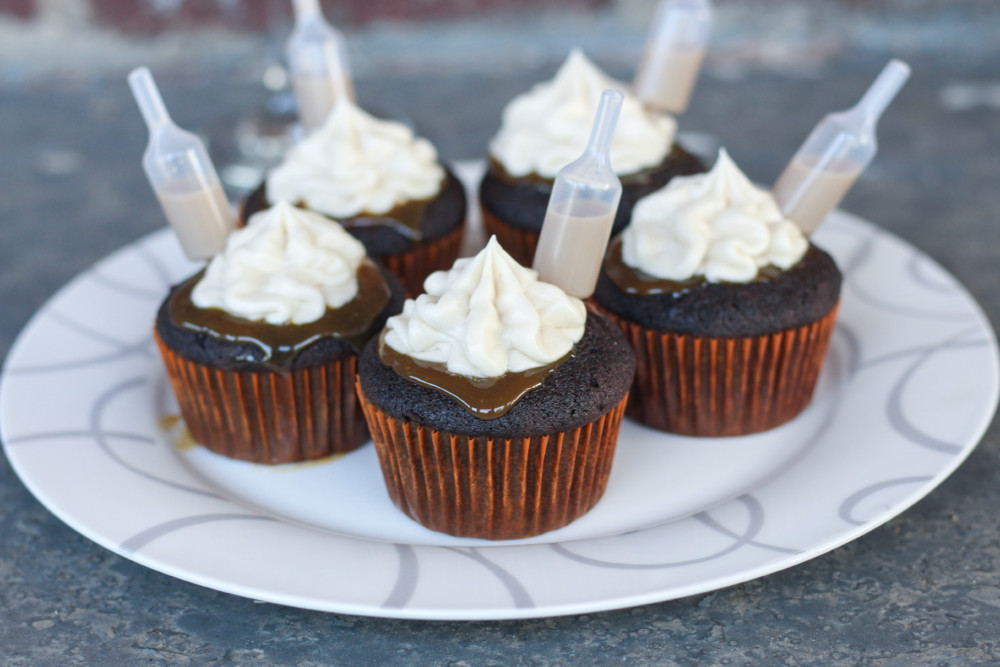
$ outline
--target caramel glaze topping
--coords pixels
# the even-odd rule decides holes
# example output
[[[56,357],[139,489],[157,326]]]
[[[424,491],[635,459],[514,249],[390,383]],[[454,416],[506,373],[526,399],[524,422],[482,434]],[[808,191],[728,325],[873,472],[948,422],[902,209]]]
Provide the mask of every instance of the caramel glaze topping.
[[[351,301],[336,309],[328,309],[320,319],[310,323],[273,325],[263,321],[254,321],[234,316],[218,308],[198,308],[191,300],[191,292],[204,272],[200,272],[181,285],[173,294],[170,304],[170,315],[174,323],[180,327],[230,342],[254,345],[264,353],[261,363],[279,370],[287,370],[299,352],[321,338],[336,338],[349,344],[359,353],[374,334],[371,326],[390,300],[390,290],[379,269],[371,260],[365,259],[359,267],[357,275],[358,293]]]
[[[447,175],[441,185],[437,194],[425,199],[411,200],[395,206],[389,211],[383,214],[370,214],[363,212],[356,216],[342,219],[329,216],[346,228],[382,226],[387,227],[409,240],[414,242],[422,240],[422,224],[425,217],[427,207],[436,199],[447,182]],[[248,196],[240,215],[239,226],[245,226],[250,216],[271,206],[266,195],[266,181]],[[304,201],[297,201],[294,206],[309,210]]]
[[[386,213],[378,214],[361,213],[356,216],[345,218],[334,218],[329,215],[347,229],[379,226],[388,227],[408,240],[416,242],[422,240],[422,226],[427,207],[440,193],[446,182],[447,176],[439,187],[438,193],[425,199],[411,200],[396,205]],[[253,202],[248,202],[249,210],[245,215],[270,207],[265,193],[266,182],[250,198]],[[309,208],[304,201],[297,201],[294,206],[305,209]]]
[[[366,227],[381,226],[388,227],[405,238],[414,241],[420,241],[422,237],[422,224],[427,207],[436,196],[418,200],[411,200],[394,206],[390,211],[380,215],[363,213],[353,217],[337,220],[347,229]],[[298,202],[298,207],[307,208],[303,202]]]
[[[624,293],[641,296],[668,294],[678,295],[709,283],[703,276],[698,276],[682,281],[657,278],[625,264],[622,258],[622,241],[620,236],[611,241],[604,262],[604,271],[615,285]],[[769,265],[759,269],[758,273],[753,282],[765,282],[777,278],[783,271],[777,267]]]
[[[512,176],[497,159],[489,157],[488,171],[498,179],[515,185],[526,184],[551,188],[554,183],[554,178],[542,176],[534,172],[521,176]],[[619,176],[623,187],[635,187],[649,184],[659,173],[663,172],[664,168],[679,160],[677,152],[673,151],[659,164],[633,173]]]
[[[449,372],[444,364],[417,360],[397,351],[385,343],[383,334],[379,340],[378,354],[381,361],[402,377],[421,385],[435,390],[455,400],[476,418],[487,420],[495,419],[506,413],[526,394],[541,385],[549,374],[572,356],[572,351],[557,361],[540,367],[521,372],[509,372],[499,377],[483,378],[465,376]]]

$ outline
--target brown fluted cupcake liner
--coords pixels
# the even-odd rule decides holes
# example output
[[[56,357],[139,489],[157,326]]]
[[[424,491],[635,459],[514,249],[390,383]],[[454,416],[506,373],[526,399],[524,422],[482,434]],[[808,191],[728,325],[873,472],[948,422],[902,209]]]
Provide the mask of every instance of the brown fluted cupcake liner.
[[[620,326],[636,353],[637,371],[627,411],[629,417],[647,426],[677,434],[710,437],[745,435],[772,429],[792,419],[805,409],[811,400],[834,326],[837,310],[836,305],[826,316],[808,325],[760,336],[716,338],[668,333],[649,329],[625,320],[602,308],[597,308]]]
[[[495,235],[501,246],[519,263],[524,266],[532,266],[540,234],[539,232],[518,228],[495,216],[484,207],[480,207],[485,231],[487,237]]]
[[[368,440],[367,427],[353,388],[356,371],[356,356],[352,355],[321,366],[282,373],[266,371],[230,371],[192,362],[168,348],[154,331],[155,337],[183,417],[194,440],[212,451],[232,458],[259,463],[275,464],[311,460],[356,449]]]
[[[380,256],[375,258],[399,278],[402,282],[408,297],[413,298],[423,292],[423,282],[430,273],[451,268],[459,253],[465,228],[465,224],[461,224],[441,238],[428,241],[417,241],[410,250],[398,254]]]
[[[367,399],[358,380],[357,391],[370,428],[389,495],[395,504],[406,514],[429,529],[453,535],[497,540],[529,537],[559,528],[582,516],[596,504],[606,489],[627,395],[613,409],[592,422],[571,431],[549,435],[520,438],[475,437],[438,430],[390,416]]]

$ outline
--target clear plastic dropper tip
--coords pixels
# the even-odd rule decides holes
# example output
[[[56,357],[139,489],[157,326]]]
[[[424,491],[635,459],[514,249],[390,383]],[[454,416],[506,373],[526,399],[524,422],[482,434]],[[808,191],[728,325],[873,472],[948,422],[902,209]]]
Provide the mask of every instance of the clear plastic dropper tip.
[[[533,264],[541,280],[554,284],[571,296],[585,299],[593,293],[622,193],[621,183],[610,164],[610,147],[624,95],[617,90],[605,90],[602,94],[595,116],[589,142],[582,156],[562,169],[557,173],[540,233]]]
[[[133,70],[127,77],[128,83],[142,115],[149,129],[151,129],[163,124],[169,124],[171,120],[149,68],[144,66]]]
[[[796,222],[804,233],[811,234],[840,202],[877,153],[876,125],[880,117],[910,76],[910,66],[895,58],[888,63],[857,104],[847,111],[829,114],[813,130],[774,185],[773,193],[785,216]]]
[[[300,21],[312,16],[319,15],[321,11],[320,9],[319,0],[293,0],[293,10],[295,15],[296,21]]]
[[[864,114],[866,120],[870,123],[875,123],[898,93],[910,76],[911,68],[904,61],[897,59],[892,59],[883,69],[859,102],[857,106]]]
[[[202,141],[194,135],[179,128],[170,119],[150,71],[145,67],[140,67],[129,74],[128,81],[143,116],[149,128],[149,140],[142,160],[143,168],[169,223],[176,233],[185,254],[192,259],[208,259],[223,249],[229,232],[236,227],[235,217],[222,189],[218,176]]]
[[[601,152],[605,152],[609,150],[624,98],[623,93],[617,90],[610,89],[603,91],[596,114],[595,121],[588,146],[588,150],[595,150]]]

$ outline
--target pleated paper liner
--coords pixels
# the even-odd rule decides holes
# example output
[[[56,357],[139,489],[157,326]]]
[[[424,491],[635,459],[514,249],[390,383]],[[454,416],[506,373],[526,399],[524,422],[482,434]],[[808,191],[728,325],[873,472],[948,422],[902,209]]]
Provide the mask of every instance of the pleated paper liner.
[[[412,298],[423,292],[423,282],[430,273],[451,268],[459,253],[465,228],[465,224],[461,224],[441,238],[428,241],[417,241],[410,250],[398,254],[376,257],[385,267],[400,278],[408,296]]]
[[[592,422],[571,431],[541,436],[512,439],[470,436],[441,431],[390,416],[368,400],[358,380],[357,389],[371,431],[388,492],[394,503],[406,514],[429,529],[453,535],[498,540],[524,538],[559,528],[582,516],[596,504],[606,489],[627,395],[613,409]]]
[[[751,434],[775,428],[800,414],[811,401],[836,318],[837,306],[822,318],[810,324],[761,336],[717,338],[675,334],[648,329],[623,319],[598,306],[599,310],[620,326],[636,353],[637,371],[627,411],[629,417],[647,426],[682,435],[717,437]]]
[[[154,332],[171,384],[187,427],[195,441],[212,451],[228,457],[257,463],[276,464],[311,460],[356,449],[368,440],[368,430],[353,387],[356,371],[356,356],[352,355],[324,365],[284,373],[264,371],[256,372],[228,371],[192,362],[168,348]]]
[[[514,258],[520,264],[528,267],[532,265],[540,234],[536,231],[527,230],[512,225],[495,216],[484,207],[480,207],[487,239],[494,234],[504,250]]]

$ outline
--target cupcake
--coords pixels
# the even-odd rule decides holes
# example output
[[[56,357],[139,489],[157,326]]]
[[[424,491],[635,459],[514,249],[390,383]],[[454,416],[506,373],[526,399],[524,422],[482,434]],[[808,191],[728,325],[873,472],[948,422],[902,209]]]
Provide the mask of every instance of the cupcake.
[[[479,197],[486,231],[497,236],[503,246],[517,261],[526,266],[531,264],[556,174],[560,169],[579,157],[586,147],[602,91],[610,88],[627,91],[629,87],[606,76],[580,50],[573,50],[552,81],[539,83],[530,91],[513,99],[504,110],[501,127],[490,143],[488,168],[480,186]],[[646,110],[634,96],[626,91],[611,149],[611,163],[623,184],[623,193],[612,233],[620,232],[628,222],[633,206],[638,199],[660,188],[676,175],[703,172],[703,165],[675,142],[676,122],[670,115]]]
[[[436,150],[426,139],[415,137],[412,131],[400,123],[376,119],[345,98],[340,99],[323,125],[289,151],[285,158],[244,202],[241,220],[281,200],[336,220],[364,244],[368,254],[399,276],[409,294],[419,294],[424,278],[432,272],[449,267],[458,255],[464,228],[467,205],[464,189],[453,173],[439,162]]]
[[[784,218],[770,193],[753,185],[723,150],[713,168],[706,174],[676,178],[666,187],[640,200],[633,210],[631,223],[610,245],[593,299],[599,308],[617,322],[637,353],[638,370],[627,413],[632,418],[652,428],[692,436],[733,436],[769,430],[797,416],[810,402],[833,328],[839,301],[841,274],[830,256],[807,240],[792,221]]]
[[[517,264],[494,237],[476,257],[458,260],[450,271],[433,273],[425,283],[426,293],[405,303],[403,313],[390,319],[381,335],[366,346],[359,364],[358,390],[390,497],[403,512],[428,528],[453,535],[499,540],[532,536],[564,526],[593,508],[605,490],[635,364],[633,353],[615,325],[554,285],[538,281],[536,273]]]
[[[154,332],[180,411],[193,438],[212,451],[235,459],[272,464],[314,459],[355,449],[368,440],[368,432],[354,390],[358,353],[391,315],[400,312],[405,294],[397,278],[365,256],[364,245],[326,218],[281,202],[254,215],[247,226],[232,233],[223,252],[213,258],[204,270],[173,288],[158,311]]]

